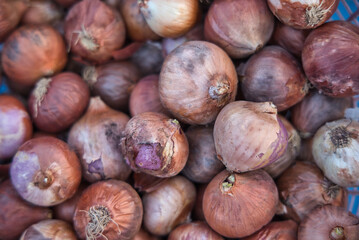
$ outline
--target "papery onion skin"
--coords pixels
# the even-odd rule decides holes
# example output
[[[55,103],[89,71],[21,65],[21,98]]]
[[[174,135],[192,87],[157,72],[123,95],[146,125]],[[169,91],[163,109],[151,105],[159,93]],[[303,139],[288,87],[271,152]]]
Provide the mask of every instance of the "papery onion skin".
[[[91,222],[95,225],[104,227],[104,232],[98,232],[98,235],[92,235],[96,238],[104,235],[109,240],[125,240],[132,239],[139,230],[140,229],[143,215],[143,208],[141,199],[135,190],[128,184],[122,181],[114,180],[108,180],[95,183],[89,186],[83,193],[77,205],[74,217],[74,227],[79,237],[82,239],[86,239],[86,229],[91,229]],[[100,216],[99,221],[103,220],[102,224],[98,225],[90,219],[94,219]],[[99,208],[103,210],[105,214],[100,215]],[[105,221],[101,216],[106,216],[110,218]]]
[[[59,6],[50,0],[40,0],[36,1],[36,0],[30,2],[30,6],[29,7],[24,14],[22,18],[22,23],[25,24],[53,24],[57,21],[61,20],[62,16],[62,12]]]
[[[292,27],[299,29],[310,29],[318,27],[324,23],[333,15],[337,8],[340,0],[303,0],[299,1],[295,0],[268,0],[269,7],[274,15],[283,23]]]
[[[33,129],[30,117],[23,104],[19,100],[12,96],[8,95],[0,95],[0,159],[0,163],[7,159],[11,158],[15,154],[17,150],[23,143],[31,138],[33,131]]]
[[[16,28],[28,6],[26,2],[21,0],[17,0],[19,1],[1,1],[0,4],[0,42],[2,42],[7,37],[10,32]]]
[[[74,149],[80,160],[83,171],[83,176],[87,181],[92,182],[112,178],[122,180],[126,180],[130,174],[131,170],[124,160],[123,156],[119,150],[120,139],[124,136],[124,130],[129,118],[126,114],[109,108],[98,96],[90,99],[89,107],[83,117],[76,122],[72,127],[69,133],[68,142],[72,149]]]
[[[265,225],[271,220],[275,213],[278,200],[278,192],[275,183],[268,173],[262,170],[258,170],[240,174],[227,172],[229,171],[224,170],[211,180],[206,189],[203,198],[203,209],[206,220],[210,227],[223,236],[231,238],[238,238],[248,236],[258,230]]]
[[[47,219],[52,217],[52,213],[49,208],[39,207],[33,205],[27,202],[20,197],[12,185],[10,180],[6,180],[0,184],[0,202],[1,206],[0,211],[1,218],[0,219],[0,238],[2,239],[9,240],[18,239],[24,230],[31,225],[39,221]]]
[[[234,65],[231,60],[225,52],[214,44],[203,41],[189,41],[178,47],[167,56],[164,63],[160,74],[159,87],[160,99],[163,104],[176,118],[185,123],[203,125],[213,122],[221,109],[230,102],[234,101],[237,90],[237,76]]]
[[[305,220],[304,219],[301,223],[298,230],[298,240],[312,240],[314,235],[316,240],[325,240],[329,239],[334,240],[340,240],[344,239],[349,240],[354,240],[359,239],[359,218],[351,213],[342,208],[328,205],[316,208]]]
[[[269,240],[297,240],[297,236],[298,224],[295,222],[291,220],[286,220],[288,221],[274,221],[265,226],[260,230],[254,234],[250,236],[243,239],[244,240],[262,240],[260,239]]]
[[[302,54],[302,61],[305,73],[311,83],[323,94],[333,97],[346,97],[353,96],[359,93],[359,70],[355,63],[359,61],[359,28],[348,22],[342,21],[333,21],[325,24],[319,28],[312,31],[307,38],[305,42]]]
[[[138,66],[143,76],[149,75],[152,74],[158,74],[160,71],[164,60],[162,54],[162,48],[160,43],[158,42],[147,41],[143,46],[142,46],[132,55],[131,60],[137,66]]]
[[[219,234],[215,232],[204,222],[193,222],[189,223],[186,223],[179,226],[171,232],[169,236],[168,235],[168,240],[185,240],[189,239],[198,240],[204,239],[213,240],[223,240],[224,238],[219,235]]]
[[[18,150],[14,157],[10,170],[11,180],[15,188],[24,199],[36,205],[43,206],[53,206],[65,201],[73,196],[77,190],[81,180],[81,167],[78,159],[75,153],[71,151],[66,143],[54,137],[40,137],[25,142]]]
[[[64,68],[67,61],[67,54],[64,41],[59,33],[53,28],[47,25],[27,25],[19,28],[10,35],[5,42],[2,54],[2,66],[5,73],[14,83],[23,85],[24,86],[32,86],[41,78],[51,76]]]
[[[285,153],[288,142],[288,134],[282,122],[278,119],[276,107],[271,102],[258,103],[243,101],[237,101],[227,105],[219,114],[214,125],[214,137],[215,145],[218,157],[229,171],[242,172],[258,169],[276,161]]]
[[[144,214],[144,225],[149,232],[156,235],[168,235],[176,226],[189,220],[191,211],[194,205],[196,194],[195,186],[183,176],[176,176],[169,179],[154,191],[147,193],[143,196]]]
[[[205,26],[204,28],[205,38],[221,47],[233,58],[244,58],[252,54],[262,48],[269,40],[272,34],[274,27],[274,17],[271,13],[267,5],[265,0],[253,0],[249,1],[245,0],[217,0],[212,3],[205,20]]]
[[[359,186],[359,160],[357,156],[359,156],[359,122],[343,119],[327,123],[319,129],[315,135],[313,140],[312,153],[315,161],[319,168],[323,171],[325,176],[333,182],[344,187],[354,187]]]

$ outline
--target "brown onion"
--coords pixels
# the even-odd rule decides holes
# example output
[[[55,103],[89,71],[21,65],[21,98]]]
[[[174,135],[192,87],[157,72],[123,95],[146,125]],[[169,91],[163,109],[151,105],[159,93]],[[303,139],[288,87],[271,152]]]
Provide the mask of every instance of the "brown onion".
[[[69,11],[65,21],[65,38],[72,52],[84,59],[94,63],[103,63],[111,59],[112,55],[112,52],[122,47],[125,41],[126,32],[124,23],[121,16],[118,12],[99,0],[84,0],[74,5]]]
[[[160,43],[148,41],[143,45],[132,55],[131,60],[133,62],[138,66],[141,72],[144,76],[152,74],[158,74],[160,71],[164,60],[162,54],[162,48]]]
[[[15,188],[24,199],[36,205],[43,206],[53,206],[65,201],[73,196],[77,190],[81,180],[81,167],[78,159],[75,153],[71,151],[66,143],[53,137],[40,137],[25,142],[18,150],[13,160],[10,170],[11,180]]]
[[[359,28],[348,22],[342,21],[328,22],[319,28],[312,31],[306,39],[302,54],[302,60],[305,73],[311,83],[323,93],[326,95],[334,97],[349,97],[359,93],[359,68],[354,63],[359,61]]]
[[[50,0],[35,0],[31,1],[30,0],[30,5],[29,7],[22,18],[22,23],[25,24],[53,24],[57,21],[61,20],[62,18],[62,12],[59,6]]]
[[[77,240],[76,234],[75,233],[72,227],[69,223],[66,222],[61,220],[52,219],[50,220],[44,220],[34,224],[24,231],[20,239],[21,240],[37,240],[41,239],[62,240],[66,239],[67,240]]]
[[[268,0],[269,7],[275,16],[283,23],[292,27],[300,29],[309,29],[318,27],[324,23],[333,15],[339,4],[339,0],[287,0]]]
[[[112,108],[117,109],[124,111],[128,109],[128,104],[130,95],[136,83],[141,77],[139,70],[136,65],[128,61],[124,61],[122,62],[113,62],[98,66],[89,66],[84,69],[83,76],[84,80],[88,83],[92,90],[95,95],[100,96],[102,100]]]
[[[359,239],[359,218],[351,213],[342,208],[328,205],[324,206],[316,209],[303,221],[301,223],[298,230],[298,240],[313,240],[315,235],[315,239],[322,240],[354,240]]]
[[[174,116],[185,123],[194,124],[207,124],[213,122],[221,109],[230,102],[234,101],[237,90],[237,76],[235,68],[231,60],[225,52],[215,45],[204,41],[190,41],[183,44],[170,53],[166,58],[161,71],[159,83],[159,90],[161,102]]]
[[[223,236],[231,238],[236,238],[248,236],[258,230],[265,225],[271,220],[275,213],[278,200],[278,192],[275,184],[269,174],[262,170],[253,171],[241,174],[233,173],[224,170],[215,177],[208,185],[205,191],[203,199],[203,209],[206,220],[210,227]]]
[[[277,115],[277,109],[271,102],[257,103],[242,101],[237,101],[227,105],[219,114],[214,125],[214,137],[215,145],[218,157],[229,171],[242,172],[258,169],[277,161],[285,152],[288,141],[288,134],[283,124]]]
[[[84,191],[77,205],[74,217],[74,226],[78,236],[82,239],[99,239],[103,238],[109,240],[123,240],[132,239],[139,230],[142,222],[143,210],[141,199],[135,190],[128,184],[124,182],[115,180],[99,181],[91,185]]]
[[[168,237],[168,240],[185,240],[189,239],[198,240],[206,239],[211,240],[223,240],[224,238],[219,235],[219,234],[215,232],[204,222],[193,222],[189,223],[183,224],[178,227],[172,231]]]
[[[0,160],[0,164],[5,160],[10,159],[16,152],[19,147],[26,141],[30,139],[32,135],[33,129],[30,117],[26,110],[24,105],[16,98],[12,96],[8,95],[0,95]]]
[[[343,118],[345,113],[345,109],[352,107],[352,98],[332,98],[324,95],[317,92],[312,92],[303,99],[300,103],[293,107],[291,114],[291,119],[294,125],[298,130],[303,138],[307,138],[313,136],[320,127],[327,122],[337,120]]]
[[[254,234],[250,236],[243,239],[244,240],[262,240],[260,239],[267,240],[297,240],[297,234],[298,224],[295,222],[291,220],[286,220],[288,221],[274,221],[270,223]]]
[[[277,180],[277,185],[281,202],[285,205],[283,210],[277,213],[284,214],[284,215],[298,222],[304,220],[316,207],[328,204],[335,206],[339,206],[344,207],[347,202],[347,194],[345,189],[333,183],[327,179],[316,165],[310,162],[296,162],[296,164],[284,172]]]
[[[0,2],[0,42],[2,42],[8,35],[12,30],[14,30],[20,21],[22,16],[26,10],[28,6],[26,2],[21,0],[4,0]]]
[[[169,179],[167,178],[161,178],[157,177],[144,173],[134,173],[133,176],[134,184],[133,184],[136,189],[141,192],[151,192],[155,190],[163,183]]]
[[[197,185],[197,192],[195,204],[192,215],[193,215],[193,219],[196,220],[201,221],[205,221],[205,219],[203,211],[203,198],[205,190],[208,184],[199,184],[201,185]]]
[[[52,213],[50,209],[42,207],[35,206],[27,202],[20,197],[9,180],[0,183],[0,203],[1,207],[0,210],[0,239],[10,240],[14,239],[18,239],[24,230],[31,225],[39,221],[47,219],[52,217]]]
[[[265,0],[217,0],[212,3],[205,20],[204,32],[205,38],[221,47],[233,58],[244,58],[252,54],[262,48],[269,40],[274,28],[274,18],[267,5]]]
[[[111,178],[115,178],[121,180],[126,180],[131,172],[130,168],[125,162],[123,157],[119,150],[119,144],[129,118],[126,114],[111,109],[98,97],[91,98],[89,106],[84,116],[73,125],[69,133],[68,142],[70,146],[74,149],[78,156],[82,165],[83,172],[83,176],[87,181],[92,182]]]
[[[183,176],[176,176],[169,179],[154,191],[147,193],[143,196],[144,214],[144,225],[150,233],[157,235],[168,235],[176,226],[189,220],[191,211],[194,205],[196,194],[195,186]]]
[[[56,73],[61,71],[64,67],[67,61],[67,54],[64,41],[59,33],[51,27],[47,25],[28,25],[19,28],[11,34],[5,43],[2,54],[2,66],[7,76],[13,81],[24,86],[32,86],[41,78],[51,76]]]
[[[177,120],[169,118],[163,114],[150,112],[146,112],[135,116],[128,122],[124,134],[126,135],[121,140],[121,149],[126,161],[134,171],[139,172],[139,171],[158,177],[169,177],[177,175],[185,166],[188,156],[188,151],[189,151],[187,139],[181,128],[180,124]]]

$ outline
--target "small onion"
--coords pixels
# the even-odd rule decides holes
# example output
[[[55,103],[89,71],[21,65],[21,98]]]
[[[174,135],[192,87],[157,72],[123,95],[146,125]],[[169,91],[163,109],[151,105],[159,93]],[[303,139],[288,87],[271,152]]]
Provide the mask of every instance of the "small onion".
[[[30,1],[30,5],[29,7],[22,18],[22,23],[25,24],[53,24],[57,21],[61,20],[62,18],[62,12],[59,6],[52,1],[50,0],[36,0],[34,1]]]
[[[313,141],[312,152],[315,162],[324,173],[325,176],[333,182],[341,186],[346,187],[354,186],[353,187],[359,186],[359,122],[343,119],[327,123],[318,130],[314,137]]]
[[[21,0],[8,0],[4,0],[0,2],[0,43],[7,37],[10,32],[16,28],[28,6],[26,2]]]
[[[157,42],[148,41],[143,45],[132,55],[131,60],[137,66],[138,66],[141,72],[144,76],[152,74],[158,74],[160,71],[164,60],[162,54],[162,49],[161,44]]]
[[[133,176],[134,184],[133,184],[136,189],[141,192],[151,192],[155,190],[163,183],[169,179],[170,178],[161,178],[153,176],[148,174],[142,173],[134,173]]]
[[[267,240],[297,240],[297,234],[298,224],[295,222],[291,220],[286,220],[288,221],[272,222],[270,223],[254,234],[250,236],[243,239],[244,240],[262,240],[260,239]]]
[[[144,225],[150,233],[157,235],[167,235],[177,226],[182,223],[189,221],[191,211],[194,205],[196,195],[195,186],[187,179],[181,176],[176,176],[169,179],[154,191],[147,193],[143,196],[144,214]]]
[[[183,224],[178,227],[172,231],[168,237],[168,240],[185,240],[189,239],[198,240],[206,239],[211,240],[223,240],[224,238],[219,235],[219,234],[215,232],[204,222],[190,222],[192,223]]]
[[[265,225],[271,220],[275,213],[278,200],[278,192],[275,184],[272,178],[264,170],[259,170],[241,174],[231,173],[225,170],[220,173],[210,182],[205,191],[203,199],[203,209],[206,220],[210,227],[223,236],[231,238],[238,238],[248,236],[258,230]]]
[[[257,103],[242,101],[237,101],[227,105],[219,114],[214,125],[214,138],[216,150],[219,158],[229,171],[242,172],[258,169],[276,161],[285,153],[288,141],[288,134],[283,124],[277,115],[277,109],[271,102]]]

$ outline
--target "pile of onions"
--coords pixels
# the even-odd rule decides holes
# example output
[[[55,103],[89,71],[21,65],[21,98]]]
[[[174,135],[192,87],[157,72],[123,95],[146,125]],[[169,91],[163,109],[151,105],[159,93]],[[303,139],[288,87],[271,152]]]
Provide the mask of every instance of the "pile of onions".
[[[22,18],[22,23],[25,24],[53,24],[57,21],[61,20],[62,18],[62,12],[60,7],[52,1],[50,0],[32,0],[34,1],[30,1],[30,5],[28,9],[26,11]]]
[[[218,157],[229,171],[242,172],[249,171],[261,168],[279,159],[285,152],[288,141],[288,137],[287,132],[283,124],[277,115],[277,109],[271,102],[258,103],[243,101],[237,101],[229,104],[219,113],[214,126],[214,137],[215,145]]]
[[[222,237],[217,233],[212,230],[205,222],[193,222],[189,223],[183,224],[178,227],[172,231],[168,237],[168,240],[178,240],[197,239],[202,239],[219,240],[223,240],[223,237]]]
[[[295,222],[291,220],[286,220],[288,221],[278,221],[272,222],[270,223],[254,234],[250,236],[243,239],[244,240],[262,240],[260,239],[267,240],[297,240],[297,236],[298,224]]]
[[[0,2],[0,42],[2,42],[13,29],[17,26],[21,19],[28,6],[26,2],[21,0],[6,0]]]

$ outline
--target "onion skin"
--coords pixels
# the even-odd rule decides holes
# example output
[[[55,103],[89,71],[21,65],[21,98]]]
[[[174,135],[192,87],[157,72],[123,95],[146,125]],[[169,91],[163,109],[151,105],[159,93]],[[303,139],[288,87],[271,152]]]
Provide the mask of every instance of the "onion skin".
[[[144,44],[132,55],[131,60],[137,66],[138,66],[143,76],[146,76],[152,74],[158,74],[160,71],[164,60],[162,54],[162,48],[160,43],[148,41]]]
[[[293,107],[291,114],[291,119],[294,126],[300,131],[300,135],[304,138],[312,137],[321,126],[328,122],[344,118],[346,108],[352,107],[352,98],[332,98],[324,95],[317,92],[312,92],[305,97],[300,103]]]
[[[221,240],[225,239],[211,229],[205,222],[192,222],[190,223],[183,224],[178,227],[172,231],[168,237],[168,240],[185,240],[189,239],[198,240],[204,239],[213,240]]]
[[[185,123],[203,125],[213,122],[221,109],[230,102],[234,101],[237,90],[237,76],[235,68],[231,60],[225,52],[214,44],[202,41],[190,41],[183,44],[170,53],[166,58],[160,74],[159,87],[160,99],[163,104],[176,118]]]
[[[278,192],[275,184],[272,178],[264,170],[259,170],[241,174],[231,173],[225,170],[215,176],[206,188],[203,199],[203,209],[206,220],[210,227],[223,236],[230,238],[238,238],[248,236],[258,230],[265,225],[270,222],[275,213],[278,200]]]
[[[9,159],[15,154],[17,150],[23,143],[31,138],[33,131],[33,129],[30,117],[26,110],[24,105],[20,101],[14,97],[9,95],[0,95],[0,155],[0,164],[5,160]]]
[[[269,240],[297,240],[297,234],[298,224],[295,222],[291,220],[286,220],[288,221],[272,222],[270,223],[254,234],[250,236],[243,239],[244,240],[262,240],[260,239]]]
[[[249,1],[245,0],[217,0],[212,3],[205,20],[204,30],[205,38],[221,47],[233,58],[245,58],[262,48],[269,40],[272,34],[274,27],[274,18],[267,5],[265,0],[253,0]]]
[[[143,215],[143,209],[141,199],[135,190],[128,184],[124,182],[115,180],[99,181],[91,185],[84,191],[77,205],[74,217],[74,226],[78,236],[82,239],[86,239],[86,226],[90,226],[90,223],[96,224],[91,220],[90,215],[93,219],[96,215],[96,212],[93,212],[90,208],[97,210],[99,207],[105,208],[111,220],[101,226],[104,226],[104,231],[93,237],[100,238],[100,236],[104,236],[109,240],[125,240],[132,239],[140,229]]]
[[[303,0],[299,1],[295,0],[268,0],[269,7],[274,15],[283,23],[289,26],[299,29],[310,29],[318,27],[324,23],[333,15],[337,8],[340,0]]]
[[[25,142],[18,150],[14,157],[10,170],[11,181],[22,198],[36,205],[43,206],[53,206],[65,201],[73,196],[77,190],[81,180],[81,169],[79,161],[75,153],[71,151],[66,143],[53,137],[40,137]]]
[[[39,221],[47,219],[52,217],[52,213],[49,208],[39,207],[33,205],[27,202],[20,197],[13,186],[10,180],[6,180],[0,184],[0,202],[1,206],[0,211],[1,218],[0,219],[0,238],[6,240],[13,240],[18,239],[24,230],[31,225]]]
[[[2,42],[8,36],[10,32],[16,28],[28,6],[26,2],[21,0],[16,1],[12,0],[13,1],[1,1],[0,4],[0,42]]]
[[[2,66],[4,71],[9,78],[17,84],[21,84],[24,86],[33,86],[40,78],[50,76],[60,71],[64,68],[67,61],[67,54],[64,41],[59,33],[53,28],[47,25],[28,25],[19,28],[11,34],[4,44],[2,55]]]
[[[110,60],[114,51],[121,48],[125,41],[125,37],[126,33],[124,21],[118,12],[99,0],[84,0],[74,5],[67,14],[65,22],[65,35],[66,41],[71,48],[72,52],[84,59],[91,62],[100,64]]]
[[[61,10],[59,6],[50,0],[39,0],[35,1],[31,1],[29,7],[26,11],[22,18],[22,23],[25,24],[53,24],[57,21],[61,20],[63,15]]]
[[[359,156],[359,122],[343,119],[332,122],[328,122],[318,130],[314,137],[313,141],[312,152],[315,162],[324,173],[325,176],[333,182],[344,187],[354,187],[359,186],[359,160],[357,156]]]
[[[306,39],[302,54],[302,61],[305,73],[309,80],[319,91],[319,92],[332,97],[346,97],[353,96],[359,93],[359,70],[354,63],[359,61],[359,29],[348,22],[342,21],[333,21],[325,24],[319,28],[312,31]]]
[[[171,177],[177,175],[185,166],[188,156],[189,149],[187,139],[181,128],[180,124],[177,120],[168,118],[168,117],[159,113],[147,112],[135,116],[128,122],[124,134],[126,135],[121,140],[121,149],[126,161],[135,172],[143,172],[158,177]]]
[[[154,191],[147,193],[143,196],[144,214],[144,225],[149,232],[156,235],[167,235],[177,226],[182,223],[189,221],[191,211],[194,205],[196,194],[195,186],[183,176],[176,176],[169,179]]]
[[[276,46],[268,46],[252,56],[243,67],[240,79],[241,85],[241,89],[244,94],[245,99],[249,101],[261,102],[272,101],[277,107],[278,111],[282,111],[287,109],[299,102],[304,98],[308,90],[307,82],[301,66],[293,56],[283,48]]]
[[[103,103],[103,101],[98,97],[94,98],[91,98],[89,107],[83,117],[73,125],[69,133],[68,142],[72,149],[74,149],[80,160],[83,171],[83,176],[87,181],[92,182],[112,178],[122,180],[126,180],[132,171],[125,162],[123,157],[118,148],[121,138],[124,134],[125,127],[130,118],[125,114],[111,109]]]
[[[255,170],[266,166],[276,161],[285,153],[288,142],[288,134],[282,122],[278,119],[276,107],[271,102],[258,103],[243,101],[237,101],[227,105],[219,114],[214,125],[214,138],[217,156],[229,171],[242,172]]]
[[[359,238],[359,218],[351,213],[347,211],[343,208],[327,205],[317,208],[303,221],[301,223],[298,230],[298,240],[312,240],[314,235],[316,240],[340,240],[344,239],[349,240],[354,240]],[[335,231],[336,227],[339,231]]]

